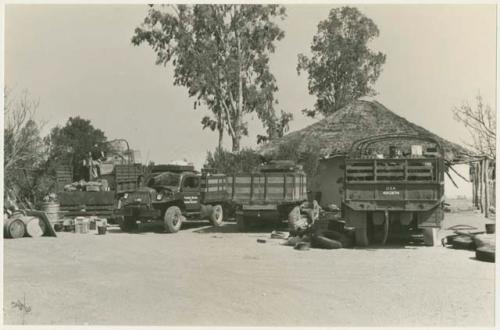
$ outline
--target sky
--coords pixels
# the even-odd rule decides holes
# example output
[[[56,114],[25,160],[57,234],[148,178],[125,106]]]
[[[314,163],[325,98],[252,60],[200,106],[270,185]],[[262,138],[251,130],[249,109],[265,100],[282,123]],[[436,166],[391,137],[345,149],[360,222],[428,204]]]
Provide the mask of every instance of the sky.
[[[36,113],[39,119],[45,121],[44,134],[57,125],[64,125],[70,116],[80,116],[91,121],[94,126],[104,131],[108,139],[126,138],[132,148],[140,151],[143,162],[152,161],[159,163],[185,159],[200,167],[206,158],[206,152],[217,147],[218,133],[203,129],[199,121],[209,112],[204,108],[193,109],[194,100],[188,97],[186,88],[173,85],[172,66],[155,66],[155,53],[147,46],[134,47],[130,41],[134,30],[146,16],[147,5],[7,5],[5,13],[5,83],[15,94],[26,90],[41,103]],[[472,103],[478,92],[495,109],[496,101],[496,5],[354,5],[376,23],[381,35],[370,44],[370,48],[386,53],[387,59],[380,77],[374,86],[378,94],[373,98],[401,116],[451,141],[460,143],[468,140],[467,129],[453,119],[452,108],[467,100]],[[287,5],[287,18],[279,24],[285,32],[285,38],[276,44],[276,51],[271,57],[271,69],[277,80],[279,91],[276,95],[279,101],[277,109],[292,112],[294,119],[289,126],[292,131],[302,128],[316,121],[303,115],[300,110],[313,107],[315,97],[308,94],[306,73],[298,75],[296,71],[298,53],[310,54],[309,48],[318,23],[328,16],[331,5]],[[242,140],[243,147],[256,147],[256,134],[264,134],[262,126],[255,116],[248,116],[250,135]],[[230,149],[230,138],[225,135],[225,146]]]

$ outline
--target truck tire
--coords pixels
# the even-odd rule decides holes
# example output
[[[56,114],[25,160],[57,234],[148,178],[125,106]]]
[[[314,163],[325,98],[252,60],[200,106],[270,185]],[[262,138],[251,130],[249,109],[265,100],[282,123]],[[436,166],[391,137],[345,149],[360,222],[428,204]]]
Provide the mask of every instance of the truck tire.
[[[169,233],[174,233],[178,232],[181,227],[183,219],[182,213],[179,207],[175,206],[171,206],[166,210],[164,218],[164,223],[165,231]]]
[[[123,219],[124,220],[120,221],[120,229],[124,232],[130,232],[134,230],[136,226],[134,218],[129,216],[123,217]]]
[[[329,249],[339,249],[343,247],[342,243],[340,241],[333,239],[331,239],[321,235],[314,235],[312,238],[312,245],[314,248]]]
[[[221,205],[217,204],[218,205],[213,206],[211,215],[210,216],[210,220],[212,224],[214,227],[218,227],[222,225],[223,221],[223,209]]]
[[[248,225],[249,227],[248,220],[241,214],[236,214],[235,218],[236,218],[237,227],[239,232],[244,232],[248,230]]]
[[[355,231],[355,238],[356,246],[361,246],[365,247],[369,245],[368,234],[367,228],[366,227],[364,228],[356,228]]]
[[[477,248],[475,254],[477,259],[481,261],[491,262],[495,262],[495,249],[490,247],[485,246],[483,247]]]

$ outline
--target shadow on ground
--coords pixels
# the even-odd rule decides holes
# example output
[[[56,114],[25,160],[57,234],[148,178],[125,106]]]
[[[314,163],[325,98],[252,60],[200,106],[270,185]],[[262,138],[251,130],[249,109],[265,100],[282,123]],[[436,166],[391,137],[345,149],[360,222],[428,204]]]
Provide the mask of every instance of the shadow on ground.
[[[270,233],[274,230],[281,231],[287,231],[288,229],[286,224],[279,225],[266,223],[257,223],[250,226],[244,231],[240,231],[236,223],[232,222],[225,222],[221,227],[215,227],[211,226],[198,229],[193,231],[193,232],[201,234],[220,233]]]

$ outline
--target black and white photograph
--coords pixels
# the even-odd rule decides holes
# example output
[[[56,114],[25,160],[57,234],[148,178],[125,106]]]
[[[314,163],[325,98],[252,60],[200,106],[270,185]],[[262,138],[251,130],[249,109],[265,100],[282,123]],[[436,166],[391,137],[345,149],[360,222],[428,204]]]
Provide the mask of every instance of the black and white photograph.
[[[495,327],[496,265],[496,149],[498,29],[498,3],[475,3],[265,2],[77,2],[12,1],[1,4],[3,73],[3,326],[315,327]]]

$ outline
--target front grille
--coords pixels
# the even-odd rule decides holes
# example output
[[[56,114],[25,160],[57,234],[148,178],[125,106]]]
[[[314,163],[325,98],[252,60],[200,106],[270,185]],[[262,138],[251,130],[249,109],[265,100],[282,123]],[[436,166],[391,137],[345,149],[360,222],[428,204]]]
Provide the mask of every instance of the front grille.
[[[151,200],[151,197],[149,192],[145,191],[139,191],[141,192],[136,192],[128,193],[128,195],[124,202],[125,205],[135,203],[144,203],[149,204]]]

